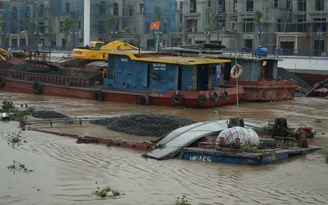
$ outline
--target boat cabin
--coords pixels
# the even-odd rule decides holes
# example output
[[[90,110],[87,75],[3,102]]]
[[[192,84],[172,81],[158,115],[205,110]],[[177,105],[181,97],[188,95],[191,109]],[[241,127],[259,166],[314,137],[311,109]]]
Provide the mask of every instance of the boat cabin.
[[[241,55],[236,54],[230,55],[223,54],[218,56],[219,59],[230,59],[232,63],[228,63],[227,66],[231,68],[235,65],[238,64],[242,65],[243,71],[242,75],[237,79],[240,81],[250,81],[254,82],[255,81],[275,79],[279,76],[278,73],[278,61],[282,59],[271,57],[252,57],[251,54]],[[230,81],[231,79],[230,72],[228,69],[223,75],[223,79],[226,81]]]
[[[185,57],[173,55],[169,53],[158,53],[143,51],[107,51],[108,59],[108,69],[103,81],[104,87],[113,89],[135,91],[163,93],[170,90],[177,91],[204,91],[217,88],[219,85],[219,70],[224,69],[226,63],[230,63],[230,60],[222,59],[207,59],[199,57]]]

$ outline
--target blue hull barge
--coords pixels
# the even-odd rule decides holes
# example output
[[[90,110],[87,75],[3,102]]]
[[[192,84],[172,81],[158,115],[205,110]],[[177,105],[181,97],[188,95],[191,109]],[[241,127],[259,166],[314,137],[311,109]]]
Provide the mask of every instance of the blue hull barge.
[[[310,146],[306,148],[298,147],[293,147],[286,149],[282,148],[272,149],[267,149],[262,152],[258,153],[252,152],[247,152],[230,148],[221,149],[209,148],[206,149],[198,147],[189,147],[185,148],[181,151],[179,155],[179,159],[188,160],[204,161],[211,162],[224,163],[235,164],[258,165],[267,165],[288,160],[290,156],[297,155],[305,155],[313,151],[320,149],[320,147],[314,146]]]
[[[277,118],[274,124],[265,123],[245,122],[241,119],[235,118],[228,120],[223,119],[196,123],[176,129],[164,137],[155,142],[157,148],[145,154],[145,156],[161,160],[170,159],[178,156],[179,159],[232,164],[265,165],[272,164],[288,160],[290,156],[297,155],[304,155],[322,148],[315,146],[309,146],[306,138],[315,136],[315,130],[309,127],[305,128],[291,129],[287,127],[287,122],[282,118]]]
[[[111,101],[136,103],[146,105],[173,106],[178,106],[194,108],[204,108],[236,103],[244,94],[243,87],[233,88],[224,88],[220,86],[219,70],[230,69],[224,65],[231,60],[221,59],[208,59],[197,57],[189,57],[175,56],[168,53],[157,53],[146,51],[137,51],[133,50],[129,51],[112,50],[104,52],[104,55],[108,55],[108,69],[104,73],[102,94],[104,100]]]

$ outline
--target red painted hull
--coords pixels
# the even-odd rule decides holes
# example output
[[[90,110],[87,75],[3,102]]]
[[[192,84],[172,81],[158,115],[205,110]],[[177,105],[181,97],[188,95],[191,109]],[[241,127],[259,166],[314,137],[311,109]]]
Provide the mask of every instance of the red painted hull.
[[[238,82],[238,85],[243,87],[244,89],[245,94],[242,99],[242,100],[249,101],[270,101],[289,100],[294,98],[295,96],[295,90],[297,87],[297,83],[294,81],[285,80],[281,79],[274,79],[276,80],[257,81],[253,82],[249,81],[242,81]],[[231,87],[235,86],[236,82],[229,82],[225,84],[229,87]]]
[[[149,105],[166,106],[171,106],[175,107],[179,106],[193,108],[204,108],[215,107],[235,103],[243,97],[244,93],[243,87],[239,87],[238,94],[236,88],[228,88],[215,90],[219,95],[224,89],[228,94],[227,100],[220,97],[215,100],[211,98],[211,91],[184,91],[178,92],[183,96],[183,100],[180,102],[174,102],[171,97],[177,92],[173,91],[169,91],[163,94],[153,93],[145,93],[126,91],[118,91],[95,86],[79,86],[62,85],[51,83],[42,83],[42,95],[57,96],[61,97],[85,99],[94,99],[95,91],[97,91],[101,88],[103,95],[103,100],[106,101],[138,104],[140,96],[149,96]],[[0,91],[16,92],[34,94],[33,87],[33,81],[13,79],[11,78],[4,78],[5,82],[1,88],[0,86]],[[199,101],[198,98],[202,94],[206,96],[206,100]]]

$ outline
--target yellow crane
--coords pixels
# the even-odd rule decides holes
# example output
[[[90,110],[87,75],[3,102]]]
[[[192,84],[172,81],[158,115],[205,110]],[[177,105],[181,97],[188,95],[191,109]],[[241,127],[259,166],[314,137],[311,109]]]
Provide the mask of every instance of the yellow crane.
[[[0,60],[7,61],[8,51],[1,48],[0,49]]]
[[[107,60],[107,55],[101,52],[101,51],[108,50],[138,50],[138,48],[130,44],[126,43],[122,41],[117,40],[106,44],[104,41],[91,41],[89,45],[82,47],[78,47],[73,49],[72,57],[75,59],[86,60],[96,61]]]

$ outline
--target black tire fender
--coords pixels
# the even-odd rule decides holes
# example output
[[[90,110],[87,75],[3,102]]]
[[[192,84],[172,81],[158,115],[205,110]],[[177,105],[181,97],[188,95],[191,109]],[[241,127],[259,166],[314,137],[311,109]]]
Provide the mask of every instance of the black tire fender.
[[[171,99],[174,104],[178,104],[182,102],[184,98],[183,97],[181,93],[177,92],[173,94],[171,98]]]
[[[41,82],[37,81],[35,81],[34,83],[33,81],[33,86],[32,87],[34,95],[35,94],[41,94],[43,91],[43,86]]]
[[[150,98],[146,95],[142,95],[138,96],[138,104],[143,105],[149,105],[150,103]]]
[[[221,94],[221,95],[224,100],[227,100],[229,96],[228,92],[225,90],[223,90]]]
[[[217,101],[218,100],[220,96],[219,95],[216,91],[211,91],[210,94],[211,99],[215,101]]]
[[[197,98],[198,102],[202,104],[204,104],[206,101],[207,100],[205,95],[204,94],[200,94]]]
[[[100,90],[95,90],[93,94],[93,100],[99,101],[103,101],[104,99],[104,93]]]

